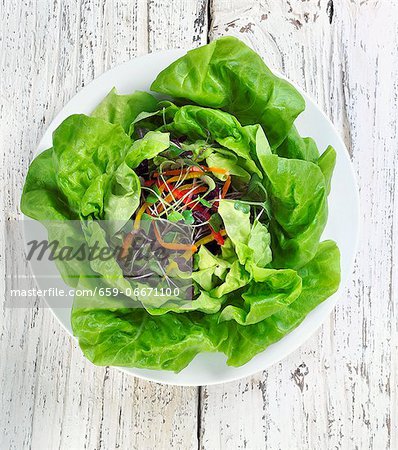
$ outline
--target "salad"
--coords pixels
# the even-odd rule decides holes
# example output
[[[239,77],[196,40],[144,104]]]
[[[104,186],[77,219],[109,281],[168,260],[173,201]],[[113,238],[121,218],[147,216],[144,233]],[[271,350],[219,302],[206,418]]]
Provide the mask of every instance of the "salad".
[[[150,88],[158,97],[144,91],[120,96],[114,88],[90,115],[76,114],[65,119],[53,133],[53,145],[34,159],[29,168],[21,200],[21,210],[28,216],[45,224],[50,238],[68,246],[98,246],[109,250],[107,258],[60,258],[56,262],[63,279],[76,290],[71,319],[73,331],[85,356],[95,364],[180,371],[200,352],[223,352],[230,366],[240,366],[289,333],[303,321],[307,314],[336,291],[340,281],[340,257],[337,245],[332,241],[319,242],[327,220],[327,200],[337,153],[330,146],[320,154],[313,139],[300,136],[293,122],[305,107],[304,99],[292,85],[272,73],[256,53],[236,38],[224,37],[191,51],[159,73]]]

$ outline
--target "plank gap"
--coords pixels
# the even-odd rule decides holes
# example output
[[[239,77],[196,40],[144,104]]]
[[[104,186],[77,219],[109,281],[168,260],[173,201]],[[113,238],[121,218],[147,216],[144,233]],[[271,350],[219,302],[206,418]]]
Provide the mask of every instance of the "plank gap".
[[[197,445],[198,450],[200,450],[202,446],[201,438],[202,430],[201,426],[202,416],[202,399],[201,401],[202,395],[202,388],[203,387],[199,386],[197,392],[197,399],[198,397],[197,404],[197,439],[198,447]]]
[[[207,22],[206,41],[208,43],[210,43],[211,39],[210,38],[210,34],[212,26],[213,16],[213,0],[207,0]]]

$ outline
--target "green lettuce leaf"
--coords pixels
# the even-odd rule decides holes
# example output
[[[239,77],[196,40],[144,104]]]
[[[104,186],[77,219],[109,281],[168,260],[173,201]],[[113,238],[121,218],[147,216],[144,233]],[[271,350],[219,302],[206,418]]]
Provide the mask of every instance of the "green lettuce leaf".
[[[120,125],[114,125],[99,119],[80,114],[70,116],[66,119],[62,123],[53,133],[53,157],[57,186],[60,191],[67,200],[69,207],[74,213],[86,216],[90,214],[99,219],[103,218],[104,206],[104,197],[110,185],[112,175],[124,159],[132,144],[131,140],[124,132]]]
[[[336,162],[336,152],[332,146],[328,146],[324,153],[318,159],[317,163],[321,170],[325,178],[326,185],[326,189],[328,194],[330,193],[331,185],[331,181]]]
[[[225,279],[223,283],[212,290],[211,293],[212,297],[220,298],[235,291],[240,289],[245,286],[249,283],[251,279],[251,275],[239,261],[236,261],[232,263],[230,270],[227,273]]]
[[[263,127],[267,137],[273,147],[277,147],[285,138],[292,126],[295,119],[305,108],[304,100],[298,91],[286,81],[274,75],[256,53],[241,41],[233,37],[227,36],[214,41],[209,44],[190,51],[161,72],[151,86],[151,90],[176,97],[192,101],[202,106],[221,109],[234,115],[243,125],[259,123]]]
[[[170,146],[169,134],[156,131],[150,131],[141,139],[134,142],[131,149],[126,157],[125,163],[131,168],[135,169],[140,163],[146,159],[152,159],[165,150]]]
[[[277,154],[282,157],[292,159],[300,159],[313,162],[317,161],[319,157],[319,152],[316,144],[314,140],[310,137],[302,138],[299,133],[296,127],[293,125],[285,139],[281,144],[276,150]]]
[[[97,221],[90,220],[86,222],[82,222],[82,227],[87,245],[93,248],[96,244],[102,252],[109,251],[109,257],[96,257],[91,259],[89,263],[93,271],[97,274],[96,278],[100,278],[102,283],[108,286],[117,288],[122,293],[128,292],[132,289],[130,283],[124,278],[122,270],[116,261],[114,257],[111,257],[112,248],[110,248],[107,240],[105,231]],[[86,274],[82,273],[82,277]]]
[[[251,224],[250,219],[250,206],[238,201],[224,200],[220,200],[218,211],[223,220],[226,232],[234,247],[234,251],[238,257],[240,264],[246,265],[246,269],[250,272],[250,265],[254,264],[260,267],[264,267],[272,261],[272,255],[270,245],[271,239],[266,226],[256,219]]]
[[[239,325],[248,325],[258,323],[287,306],[297,299],[301,291],[301,279],[295,271],[287,269],[283,270],[267,269],[262,269],[263,273],[262,282],[251,282],[246,291],[241,295],[245,303],[241,306],[228,305],[222,311],[219,318],[220,322],[231,320],[235,320]]]
[[[244,162],[232,152],[226,154],[219,152],[216,148],[215,150],[206,157],[206,162],[209,167],[216,167],[221,168],[229,172],[230,175],[241,178],[243,183],[248,183],[250,179],[250,173],[243,168]],[[222,179],[222,174],[218,176]]]
[[[21,211],[26,215],[38,221],[47,220],[64,220],[77,218],[69,208],[67,199],[58,188],[53,159],[53,149],[51,148],[41,153],[34,159],[30,165],[26,178],[21,199]]]
[[[172,370],[178,372],[188,365],[197,354],[206,351],[212,352],[216,351],[227,337],[227,327],[217,324],[217,315],[207,315],[197,312],[181,314],[169,313],[164,315],[152,316],[142,309],[82,309],[74,308],[72,312],[72,326],[74,334],[79,340],[79,344],[86,357],[96,365],[108,365],[154,369]]]
[[[327,194],[325,178],[318,165],[304,160],[281,158],[271,153],[259,156],[265,177],[264,182],[269,198],[272,214],[270,225],[270,230],[272,238],[273,267],[278,268],[300,268],[313,258],[318,248],[319,241],[327,220]]]
[[[242,326],[233,321],[227,322],[229,327],[228,338],[221,344],[221,349],[228,357],[228,364],[234,366],[241,366],[268,347],[288,334],[302,322],[309,312],[337,291],[340,281],[340,256],[339,251],[335,243],[331,241],[321,242],[315,258],[297,272],[302,279],[302,290],[300,296],[288,306],[257,324]]]
[[[90,116],[99,118],[108,122],[121,125],[125,132],[129,132],[130,125],[137,117],[141,112],[152,112],[156,110],[158,101],[153,96],[146,92],[137,91],[128,95],[118,95],[114,87],[100,104],[95,109]]]
[[[207,314],[214,314],[218,312],[226,299],[226,296],[216,297],[212,296],[211,293],[207,292],[204,290],[200,290],[200,294],[194,299],[169,298],[162,305],[152,304],[151,305],[148,298],[142,299],[142,303],[147,311],[152,315],[163,315],[171,312],[180,314],[189,312],[198,311]],[[153,299],[158,302],[160,297]]]
[[[103,218],[109,221],[107,224],[107,230],[112,235],[121,228],[122,228],[139,206],[141,190],[141,184],[139,179],[135,172],[123,161],[111,176],[109,185],[104,197]]]
[[[223,111],[192,105],[184,105],[178,109],[173,118],[172,122],[161,128],[179,135],[187,136],[190,140],[205,139],[211,142],[216,142],[226,148],[233,151],[240,159],[241,164],[244,169],[251,173],[258,173],[261,177],[261,172],[255,164],[256,154],[256,135],[259,125],[252,125],[242,126],[234,116]]]

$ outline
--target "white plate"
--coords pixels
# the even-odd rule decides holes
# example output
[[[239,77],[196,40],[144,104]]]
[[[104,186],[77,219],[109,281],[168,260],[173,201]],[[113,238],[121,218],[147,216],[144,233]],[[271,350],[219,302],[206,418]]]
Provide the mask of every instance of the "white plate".
[[[351,275],[357,242],[359,217],[359,203],[357,186],[346,147],[330,121],[309,97],[297,87],[306,100],[306,109],[300,116],[296,123],[301,135],[312,136],[322,152],[330,143],[337,151],[337,162],[332,183],[332,189],[329,199],[329,216],[328,223],[323,235],[323,239],[332,239],[337,242],[341,252],[341,265],[342,279],[339,291],[312,311],[298,328],[278,342],[272,345],[245,365],[237,368],[227,366],[225,355],[208,353],[198,355],[184,370],[177,374],[166,371],[147,370],[132,368],[119,368],[124,371],[144,379],[162,383],[191,386],[207,385],[227,382],[251,375],[266,368],[282,359],[301,345],[311,336],[330,314],[348,279]],[[65,118],[74,113],[84,113],[89,114],[114,86],[119,93],[130,93],[135,90],[149,91],[150,85],[160,71],[187,51],[180,49],[150,54],[127,62],[106,72],[81,90],[62,110],[53,121],[44,135],[37,149],[36,155],[52,145],[52,133]],[[72,334],[70,322],[70,308],[61,308],[54,306],[58,303],[55,298],[45,298],[55,315],[68,333]]]

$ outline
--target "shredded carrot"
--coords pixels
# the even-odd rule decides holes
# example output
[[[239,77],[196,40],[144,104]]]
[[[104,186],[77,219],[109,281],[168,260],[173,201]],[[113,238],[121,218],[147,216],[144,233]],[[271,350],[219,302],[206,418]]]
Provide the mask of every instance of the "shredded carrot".
[[[221,194],[221,198],[224,198],[226,195],[230,186],[231,182],[231,176],[228,175],[228,177],[224,184]]]
[[[124,238],[121,250],[119,254],[119,258],[122,259],[126,258],[128,254],[128,250],[131,246],[134,236],[135,233],[133,232],[129,232]]]
[[[210,171],[211,172],[222,174],[227,174],[229,173],[228,170],[220,168],[215,167],[211,167],[201,166],[202,168],[203,169],[208,172]]]
[[[192,245],[175,243],[168,243],[162,240],[162,239],[155,223],[153,223],[154,232],[157,240],[162,247],[172,250],[181,250],[195,252],[197,251],[197,247],[196,245]]]

